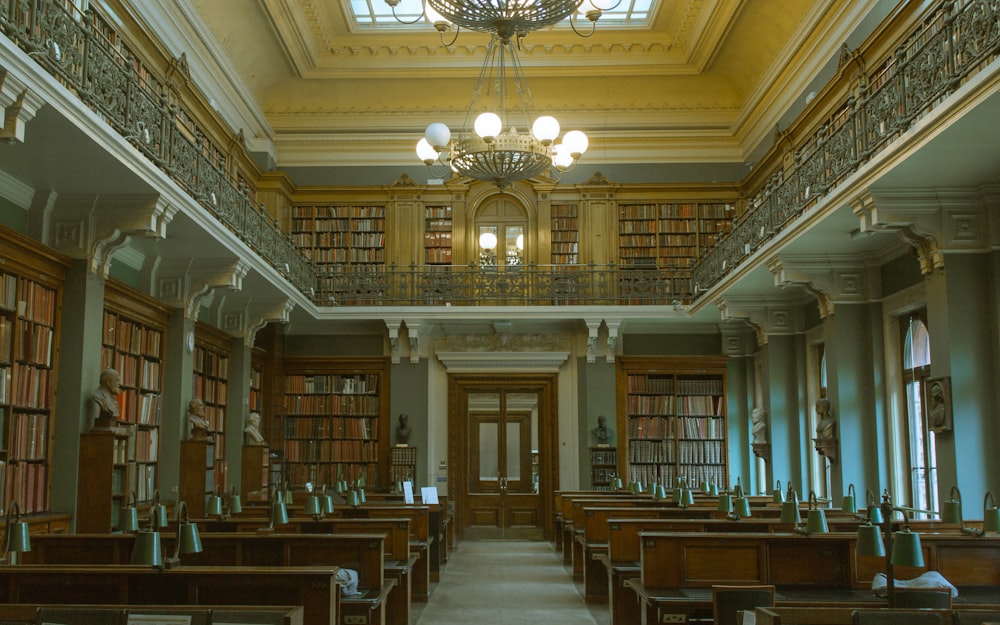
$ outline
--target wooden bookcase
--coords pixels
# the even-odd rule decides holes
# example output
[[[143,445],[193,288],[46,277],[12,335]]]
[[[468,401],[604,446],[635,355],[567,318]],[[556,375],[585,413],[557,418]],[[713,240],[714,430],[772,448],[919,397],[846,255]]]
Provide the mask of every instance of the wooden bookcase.
[[[551,265],[579,264],[579,227],[578,204],[553,204],[551,208]]]
[[[180,444],[180,469],[178,493],[179,500],[187,502],[189,516],[193,518],[205,518],[206,505],[208,496],[214,492],[217,480],[216,473],[217,459],[216,459],[218,443],[207,440],[183,440]]]
[[[282,421],[282,442],[284,479],[293,487],[301,487],[308,481],[316,485],[335,484],[338,479],[352,481],[362,478],[368,487],[374,490],[388,485],[389,474],[388,360],[384,358],[329,358],[296,357],[284,359],[284,395]]]
[[[453,233],[452,206],[447,206],[434,205],[425,207],[425,222],[424,239],[425,263],[429,265],[451,265],[453,258],[452,248],[453,244]]]
[[[412,446],[407,446],[403,447],[398,446],[390,448],[390,482],[394,484],[398,482],[409,481],[417,485],[417,448]]]
[[[266,501],[269,495],[270,473],[271,469],[270,462],[270,448],[262,445],[244,445],[242,449],[242,457],[240,491],[243,501]]]
[[[80,437],[80,445],[76,521],[76,533],[109,533],[118,528],[121,509],[128,504],[128,495],[130,488],[130,480],[134,479],[134,463],[130,459],[134,453],[134,437],[130,427],[124,426],[114,430],[84,432]]]
[[[304,255],[315,263],[320,276],[316,294],[320,297],[338,296],[334,275],[347,267],[354,270],[383,265],[385,261],[385,207],[381,205],[294,205],[292,209],[291,237],[294,243]]]
[[[226,414],[228,403],[228,386],[231,338],[212,326],[199,322],[196,326],[193,368],[193,397],[201,399],[205,406],[205,416],[210,425],[208,432],[214,440],[214,484],[224,491],[227,487],[227,464],[225,456]],[[207,491],[211,492],[215,487],[208,487]],[[242,427],[238,435],[242,436]]]
[[[614,490],[612,486],[612,479],[618,475],[617,460],[617,448],[609,446],[602,447],[590,447],[591,485],[594,490],[605,491]]]
[[[50,486],[52,475],[55,394],[57,379],[62,292],[68,261],[15,232],[0,226],[0,495],[4,512],[9,501],[17,501],[21,514],[50,512]]]
[[[113,368],[119,373],[121,393],[118,397],[121,413],[118,425],[130,433],[127,479],[125,483],[126,494],[133,491],[139,504],[151,500],[158,486],[158,464],[160,445],[161,398],[164,369],[164,339],[170,311],[159,302],[119,282],[109,281],[106,286],[102,336],[101,369]]]
[[[722,237],[731,230],[735,210],[732,204],[712,202],[660,202],[637,204],[619,204],[619,258],[622,266],[632,268],[666,268],[691,269],[697,259],[713,248]]]
[[[726,358],[719,357],[621,357],[618,369],[618,427],[623,436],[619,436],[619,474],[624,481],[657,482],[669,488],[674,486],[678,477],[684,477],[690,485],[706,480],[722,487],[728,484],[728,454],[726,404]]]

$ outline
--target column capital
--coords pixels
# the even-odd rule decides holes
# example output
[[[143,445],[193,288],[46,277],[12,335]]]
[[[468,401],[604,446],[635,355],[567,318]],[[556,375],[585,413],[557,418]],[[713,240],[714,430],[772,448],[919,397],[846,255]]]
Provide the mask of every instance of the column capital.
[[[861,262],[854,256],[827,256],[823,257],[803,256],[781,256],[770,259],[767,264],[774,277],[776,286],[784,288],[791,286],[799,286],[815,298],[819,307],[820,316],[824,319],[834,314],[834,304],[857,303],[865,303],[878,298],[881,292],[881,283],[878,267]]]

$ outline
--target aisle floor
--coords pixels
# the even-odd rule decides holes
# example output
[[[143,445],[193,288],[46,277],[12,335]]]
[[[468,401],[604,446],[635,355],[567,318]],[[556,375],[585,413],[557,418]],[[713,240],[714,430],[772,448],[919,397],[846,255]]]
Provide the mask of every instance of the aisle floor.
[[[582,585],[574,583],[571,573],[550,543],[542,541],[485,541],[463,540],[458,548],[451,553],[429,600],[425,605],[415,604],[417,612],[411,619],[411,625],[555,625],[609,625],[608,605],[588,606],[583,600]]]

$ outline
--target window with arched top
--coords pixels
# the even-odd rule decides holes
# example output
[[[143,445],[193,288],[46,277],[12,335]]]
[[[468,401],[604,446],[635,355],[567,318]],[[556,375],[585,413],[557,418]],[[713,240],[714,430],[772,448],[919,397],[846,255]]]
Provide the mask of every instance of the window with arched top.
[[[505,267],[514,268],[524,265],[528,260],[528,230],[529,220],[525,208],[511,196],[499,195],[485,202],[476,213],[475,221],[473,249],[476,250],[475,261],[480,267],[489,268]]]
[[[902,370],[906,401],[906,441],[908,448],[904,454],[909,460],[909,480],[913,507],[924,510],[938,510],[938,497],[935,436],[926,422],[926,408],[923,404],[925,395],[924,388],[930,376],[930,339],[924,310],[899,319],[902,348]]]

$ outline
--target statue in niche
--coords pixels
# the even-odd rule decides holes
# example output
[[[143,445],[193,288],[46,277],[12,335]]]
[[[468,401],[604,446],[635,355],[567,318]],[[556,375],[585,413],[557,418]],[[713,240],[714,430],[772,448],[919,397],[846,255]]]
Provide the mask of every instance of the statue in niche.
[[[598,416],[598,425],[590,431],[595,440],[597,445],[609,445],[613,436],[613,430],[607,426],[606,418],[604,415]]]
[[[259,413],[255,412],[250,412],[248,416],[247,423],[244,429],[246,436],[246,444],[253,446],[263,446],[267,444],[260,431],[260,425],[261,417]]]
[[[402,413],[398,417],[398,424],[395,433],[397,445],[407,445],[412,430],[408,424],[408,414]]]
[[[211,425],[205,416],[205,405],[201,399],[195,398],[189,401],[188,408],[187,421],[190,427],[190,438],[193,440],[215,440],[209,431]]]
[[[822,440],[827,440],[835,438],[836,422],[831,410],[831,405],[829,399],[821,398],[816,401],[815,408],[818,419],[816,427],[816,438]]]

